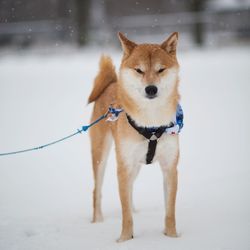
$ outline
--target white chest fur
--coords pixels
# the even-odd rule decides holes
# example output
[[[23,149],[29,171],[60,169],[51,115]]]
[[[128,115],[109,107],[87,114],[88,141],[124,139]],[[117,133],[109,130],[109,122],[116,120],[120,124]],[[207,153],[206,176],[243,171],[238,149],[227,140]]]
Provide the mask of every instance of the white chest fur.
[[[122,157],[127,167],[132,168],[137,165],[143,163],[145,164],[147,151],[148,151],[148,140],[145,139],[138,141],[131,138],[124,138],[122,141],[120,146]],[[153,162],[159,161],[167,167],[171,166],[173,162],[176,158],[178,154],[179,148],[178,135],[171,135],[163,134],[159,140],[157,144],[156,151]]]

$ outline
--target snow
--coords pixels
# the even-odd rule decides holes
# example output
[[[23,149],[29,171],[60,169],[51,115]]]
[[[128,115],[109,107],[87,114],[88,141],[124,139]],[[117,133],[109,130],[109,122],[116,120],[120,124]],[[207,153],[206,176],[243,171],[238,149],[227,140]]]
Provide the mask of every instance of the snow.
[[[92,208],[92,192],[93,184],[89,138],[87,134],[78,135],[70,140],[42,150],[28,153],[0,158],[0,249],[6,250],[23,249],[28,250],[49,249],[114,249],[227,250],[250,249],[250,216],[249,185],[250,171],[249,165],[250,139],[248,125],[250,121],[249,112],[249,84],[250,74],[249,47],[229,47],[216,50],[196,50],[180,52],[182,105],[185,116],[185,124],[181,136],[181,158],[179,166],[179,188],[177,200],[177,227],[180,237],[175,239],[163,236],[164,214],[162,175],[158,164],[143,167],[135,184],[135,204],[138,211],[134,215],[134,239],[124,243],[116,243],[121,227],[121,212],[118,195],[114,149],[110,156],[104,182],[103,201],[104,223],[91,224]],[[2,56],[0,60],[0,125],[0,153],[4,152],[37,146],[62,137],[73,132],[82,125],[88,123],[92,106],[86,104],[98,66],[98,59],[103,51],[92,48],[68,53],[47,55],[27,54]],[[113,50],[112,54],[118,69],[121,54]]]

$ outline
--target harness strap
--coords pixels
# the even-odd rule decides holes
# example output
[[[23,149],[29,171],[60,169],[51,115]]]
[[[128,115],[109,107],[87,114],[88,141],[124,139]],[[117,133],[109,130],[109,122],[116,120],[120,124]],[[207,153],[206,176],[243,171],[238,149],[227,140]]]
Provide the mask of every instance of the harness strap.
[[[128,122],[137,132],[145,137],[149,141],[148,146],[148,150],[146,156],[146,164],[151,164],[153,160],[155,153],[157,145],[158,140],[166,130],[168,128],[170,128],[174,126],[174,125],[172,122],[170,125],[166,126],[162,126],[157,128],[153,128],[141,127],[137,126],[133,119],[127,114],[126,114]]]
[[[149,140],[148,146],[148,150],[146,156],[146,164],[151,164],[153,160],[155,153],[157,145],[157,139],[155,140]]]

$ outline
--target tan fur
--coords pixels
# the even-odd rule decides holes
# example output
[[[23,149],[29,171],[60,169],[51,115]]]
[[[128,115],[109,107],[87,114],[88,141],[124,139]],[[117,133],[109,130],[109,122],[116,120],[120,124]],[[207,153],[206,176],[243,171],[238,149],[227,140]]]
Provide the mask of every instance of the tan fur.
[[[117,77],[116,75],[114,66],[113,66],[111,58],[107,56],[102,56],[100,62],[100,70],[94,82],[94,87],[90,96],[89,95],[88,103],[90,103],[96,100],[103,92],[107,87],[110,84],[117,81]]]
[[[92,148],[92,157],[95,185],[93,196],[93,222],[98,222],[103,220],[101,208],[101,188],[106,161],[111,143],[111,136],[114,137],[117,161],[117,172],[119,184],[119,190],[122,209],[122,230],[119,242],[133,238],[132,199],[132,191],[133,183],[139,171],[142,160],[138,158],[142,150],[146,147],[147,143],[143,137],[129,125],[125,113],[126,112],[137,122],[142,123],[145,127],[154,122],[160,125],[164,120],[165,124],[170,122],[176,110],[176,106],[179,100],[178,85],[179,80],[177,75],[179,67],[176,57],[176,49],[178,34],[174,32],[169,38],[160,45],[154,44],[143,44],[139,45],[129,40],[123,35],[119,34],[124,53],[120,69],[119,78],[116,82],[116,75],[110,57],[101,57],[100,70],[95,80],[94,88],[89,98],[89,102],[95,101],[94,108],[91,120],[93,121],[106,112],[111,103],[117,107],[121,107],[126,111],[120,114],[119,119],[115,122],[109,122],[102,121],[91,128],[90,133]],[[159,147],[155,157],[160,163],[163,172],[165,188],[166,207],[165,234],[173,237],[177,236],[175,224],[175,203],[177,188],[177,165],[179,156],[178,135],[165,135],[158,141]],[[133,95],[133,87],[141,89],[152,83],[163,89],[157,98],[151,102],[142,96],[136,99]],[[135,69],[142,66],[144,73],[139,75]],[[129,152],[129,145],[133,145],[138,152]],[[159,74],[157,66],[167,69]],[[158,105],[153,112],[148,112],[147,107],[154,109],[154,105]],[[169,85],[166,90],[164,86],[165,79]],[[161,152],[166,146],[169,153]],[[130,78],[134,79],[134,82],[128,82]],[[146,103],[145,106],[141,104],[143,100]],[[140,85],[136,87],[136,81]],[[161,100],[159,104],[157,100]]]

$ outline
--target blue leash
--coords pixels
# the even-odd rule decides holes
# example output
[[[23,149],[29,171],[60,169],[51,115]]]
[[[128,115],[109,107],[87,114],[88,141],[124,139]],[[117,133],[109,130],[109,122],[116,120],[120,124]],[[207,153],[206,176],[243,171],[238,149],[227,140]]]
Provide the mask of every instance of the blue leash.
[[[4,153],[0,153],[0,156],[4,156],[17,154],[42,149],[49,146],[53,145],[66,140],[78,134],[81,134],[82,132],[86,132],[88,129],[107,117],[109,113],[110,114],[112,115],[106,120],[109,121],[115,121],[117,120],[120,113],[123,112],[123,109],[115,108],[111,107],[113,106],[111,105],[106,113],[98,118],[98,119],[92,122],[91,124],[87,125],[81,127],[81,129],[77,129],[77,132],[74,133],[62,138],[40,146],[27,149],[23,150],[16,151]],[[178,103],[176,114],[176,121],[174,125],[178,125],[178,131],[175,132],[179,133],[183,126],[183,112],[181,107]],[[173,133],[173,131],[171,132],[169,133]]]
[[[101,116],[96,120],[91,123],[91,124],[84,126],[81,127],[83,128],[76,130],[78,131],[74,133],[62,138],[57,140],[40,146],[27,149],[23,150],[16,151],[4,153],[0,153],[0,156],[12,155],[16,154],[23,153],[36,150],[42,149],[49,146],[53,145],[68,139],[74,136],[83,132],[85,132],[91,127],[107,117],[109,113],[117,115],[117,109],[112,108],[112,105],[105,114]],[[118,112],[118,116],[121,111],[122,113],[122,110]]]

